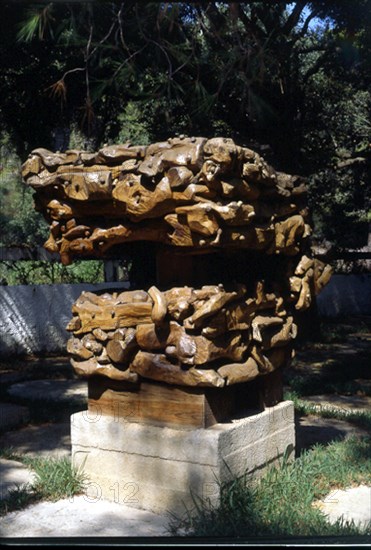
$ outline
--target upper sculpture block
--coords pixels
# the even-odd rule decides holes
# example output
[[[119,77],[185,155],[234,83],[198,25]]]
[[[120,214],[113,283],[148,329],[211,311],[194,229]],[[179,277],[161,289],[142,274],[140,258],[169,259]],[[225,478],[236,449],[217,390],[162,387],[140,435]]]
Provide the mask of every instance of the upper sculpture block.
[[[115,145],[104,147],[95,153],[72,150],[62,153],[53,153],[44,149],[35,149],[23,165],[22,174],[25,182],[36,190],[36,208],[42,212],[51,224],[51,234],[45,246],[51,251],[60,252],[62,263],[69,264],[74,256],[104,257],[113,245],[142,240],[162,243],[168,245],[186,247],[190,250],[217,248],[239,248],[291,255],[299,253],[302,240],[309,236],[308,213],[305,206],[306,188],[302,178],[275,171],[259,154],[250,149],[236,145],[232,139],[226,138],[179,137],[147,146]]]

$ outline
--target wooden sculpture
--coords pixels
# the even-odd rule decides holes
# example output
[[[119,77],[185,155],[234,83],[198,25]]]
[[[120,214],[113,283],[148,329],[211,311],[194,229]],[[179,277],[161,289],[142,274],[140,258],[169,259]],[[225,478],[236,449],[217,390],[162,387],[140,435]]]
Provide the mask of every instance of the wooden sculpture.
[[[107,407],[107,401],[130,402],[140,409],[134,419],[206,426],[230,417],[237,409],[219,401],[228,393],[234,401],[238,393],[227,388],[232,386],[251,387],[252,380],[266,380],[259,386],[264,406],[274,404],[282,398],[282,383],[277,375],[290,361],[297,332],[296,313],[309,308],[313,298],[329,280],[332,268],[311,257],[309,242],[311,230],[306,202],[306,188],[302,178],[275,171],[257,153],[226,138],[179,138],[147,146],[111,145],[93,153],[72,150],[65,153],[53,153],[44,149],[35,149],[23,166],[23,179],[36,191],[35,204],[50,223],[50,235],[44,247],[60,254],[62,263],[69,264],[76,258],[98,258],[117,257],[126,252],[139,257],[142,243],[151,243],[155,272],[145,279],[146,288],[101,295],[84,292],[73,306],[73,317],[67,328],[73,333],[67,347],[73,367],[78,374],[90,378],[90,402]],[[161,395],[168,404],[167,413],[159,406],[153,411],[155,395]],[[193,410],[193,414],[184,416],[184,403]],[[202,419],[195,413],[195,403],[199,403]],[[190,406],[190,391],[194,401]],[[278,391],[271,391],[276,384]]]
[[[146,241],[184,248],[186,253],[207,252],[216,248],[257,250],[265,253],[295,255],[299,253],[301,244],[311,233],[305,204],[306,188],[301,178],[274,171],[258,154],[249,149],[237,146],[231,139],[175,138],[145,147],[123,145],[103,147],[97,154],[74,151],[55,153],[42,149],[35,149],[23,166],[23,178],[36,192],[36,208],[42,212],[50,223],[50,236],[45,246],[50,251],[60,253],[62,263],[67,264],[75,257],[106,257],[110,249],[116,245],[140,241]]]

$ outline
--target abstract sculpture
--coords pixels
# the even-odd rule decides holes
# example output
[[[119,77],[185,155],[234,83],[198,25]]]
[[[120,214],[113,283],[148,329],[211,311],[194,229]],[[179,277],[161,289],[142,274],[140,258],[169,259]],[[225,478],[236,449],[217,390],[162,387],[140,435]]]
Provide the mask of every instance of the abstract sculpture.
[[[276,404],[282,397],[282,381],[272,373],[280,372],[290,361],[297,332],[296,313],[310,307],[313,298],[329,280],[332,268],[311,257],[309,238],[311,231],[305,184],[302,178],[275,171],[260,155],[225,138],[187,138],[183,136],[147,146],[107,145],[94,154],[73,150],[63,153],[53,153],[44,149],[35,149],[23,166],[23,180],[34,189],[36,206],[50,223],[50,236],[44,247],[60,254],[62,263],[69,264],[75,258],[117,258],[129,253],[136,268],[136,282],[145,284],[146,288],[99,295],[84,291],[73,307],[73,317],[67,328],[73,333],[67,347],[75,371],[80,375],[90,377],[90,403],[104,403],[109,391],[119,399],[132,399],[134,394],[151,381],[158,383],[154,391],[169,391],[168,386],[214,389],[204,394],[214,412],[201,426],[224,420],[237,411],[235,406],[220,406],[220,392],[230,386],[249,383],[259,378],[265,379],[264,387],[277,386],[262,405]],[[172,422],[162,410],[147,415],[143,412],[137,417],[146,420]],[[176,415],[176,423],[193,423]],[[152,270],[143,268],[152,259]]]

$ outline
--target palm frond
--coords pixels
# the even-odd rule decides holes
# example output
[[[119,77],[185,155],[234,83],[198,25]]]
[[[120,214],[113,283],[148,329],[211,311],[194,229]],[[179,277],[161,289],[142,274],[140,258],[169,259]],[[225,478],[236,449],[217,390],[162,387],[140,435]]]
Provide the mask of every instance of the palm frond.
[[[54,4],[50,3],[45,6],[39,8],[35,7],[30,8],[27,13],[27,17],[24,22],[21,23],[17,35],[17,40],[20,42],[31,42],[37,35],[40,40],[42,40],[48,27],[51,34],[53,35],[52,29],[50,24],[55,19],[51,16],[53,5]]]
[[[50,90],[50,95],[56,98],[59,97],[62,103],[66,101],[67,88],[65,83],[63,79],[60,79],[47,88],[46,89],[45,91]]]
[[[21,41],[30,42],[37,33],[40,24],[41,18],[41,13],[33,9],[26,21],[22,22],[20,26],[19,31],[17,34],[17,39],[20,43]]]

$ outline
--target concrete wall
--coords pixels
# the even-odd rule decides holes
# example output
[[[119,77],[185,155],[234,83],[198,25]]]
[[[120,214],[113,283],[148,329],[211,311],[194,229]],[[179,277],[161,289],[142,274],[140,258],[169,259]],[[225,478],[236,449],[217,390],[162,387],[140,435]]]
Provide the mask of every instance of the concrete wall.
[[[319,314],[324,317],[337,317],[351,315],[371,315],[371,274],[363,274],[361,275],[333,275],[330,281],[317,298],[317,303]]]
[[[71,307],[83,290],[95,291],[102,290],[113,291],[117,289],[124,289],[128,287],[128,283],[102,283],[97,285],[89,284],[30,285],[0,286],[0,356],[27,354],[60,353],[65,353],[67,339],[70,335],[65,328],[72,316]]]

